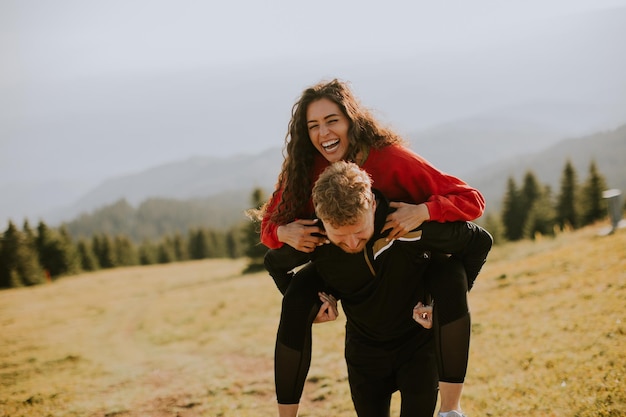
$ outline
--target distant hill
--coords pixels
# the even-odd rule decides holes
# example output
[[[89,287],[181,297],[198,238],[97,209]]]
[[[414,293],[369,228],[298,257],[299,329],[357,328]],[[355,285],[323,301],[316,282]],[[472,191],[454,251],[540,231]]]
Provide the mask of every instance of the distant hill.
[[[551,185],[554,191],[558,191],[560,178],[565,162],[569,158],[576,168],[579,182],[585,181],[591,159],[595,160],[601,174],[607,178],[609,187],[626,191],[626,124],[613,130],[582,137],[558,140],[550,128],[529,124],[524,127],[518,124],[474,119],[461,123],[415,133],[410,136],[410,146],[440,169],[461,177],[484,194],[487,201],[487,211],[499,211],[508,177],[512,177],[520,184],[526,170],[532,170],[541,182]],[[135,174],[111,179],[85,194],[73,205],[65,207],[43,219],[51,225],[74,221],[123,199],[136,208],[149,199],[170,199],[189,202],[190,207],[181,211],[194,214],[193,226],[203,226],[223,229],[242,220],[244,210],[249,208],[252,190],[259,186],[269,194],[273,189],[283,159],[281,149],[276,147],[257,154],[243,154],[228,158],[197,157],[160,166]],[[534,152],[522,152],[523,149],[534,149]],[[197,215],[204,211],[206,216]]]
[[[577,174],[579,183],[587,180],[590,162],[594,160],[600,173],[606,178],[608,187],[619,189],[626,194],[626,124],[614,130],[600,133],[589,136],[564,140],[557,143],[539,152],[510,157],[474,171],[464,177],[470,184],[481,190],[487,201],[487,210],[499,211],[508,178],[512,177],[520,186],[524,175],[529,170],[533,172],[539,181],[552,187],[553,192],[558,193],[560,186],[560,180],[565,164],[568,159],[572,162]]]
[[[123,234],[138,243],[146,239],[154,241],[164,236],[172,236],[178,233],[184,236],[191,230],[201,228],[224,232],[228,232],[243,225],[249,223],[244,211],[251,206],[251,194],[248,190],[237,189],[226,191],[206,198],[179,199],[156,197],[149,198],[135,206],[130,205],[127,200],[123,199],[95,210],[89,213],[85,213],[70,221],[65,223],[66,228],[74,238],[89,238],[96,234],[103,233],[113,236]]]
[[[277,148],[257,155],[242,155],[229,159],[196,158],[155,168],[136,175],[114,179],[106,182],[83,197],[75,208],[87,213],[90,207],[105,206],[123,198],[137,208],[133,222],[138,229],[146,210],[146,202],[151,202],[149,222],[160,223],[161,231],[169,225],[178,225],[179,230],[200,226],[223,229],[245,220],[243,213],[249,207],[252,190],[256,187],[263,188],[270,195],[282,160],[281,150]],[[542,183],[550,185],[556,194],[559,189],[559,183],[566,160],[571,160],[577,172],[579,183],[586,179],[591,160],[595,161],[601,174],[605,176],[609,187],[626,190],[626,125],[615,130],[584,137],[563,140],[538,152],[501,159],[460,176],[483,193],[487,201],[487,211],[499,211],[508,178],[513,177],[520,186],[525,171],[531,170]],[[489,137],[493,140],[480,147],[473,146],[471,150],[462,148],[462,140],[468,136],[467,133],[442,139],[448,146],[443,146],[439,143],[429,149],[433,163],[439,167],[455,159],[473,162],[474,155],[486,154],[485,160],[493,159],[501,151],[493,150],[493,143],[506,140],[496,134]],[[69,222],[70,230],[89,223],[103,223],[108,214],[106,208],[96,212],[93,216],[83,214],[80,218]],[[156,203],[158,199],[177,200],[160,204]],[[158,207],[163,207],[162,220],[159,220]]]
[[[79,199],[71,209],[81,211],[93,209],[121,198],[125,198],[132,204],[138,204],[150,197],[163,197],[181,199],[204,198],[228,191],[240,189],[251,190],[255,187],[270,187],[275,183],[283,157],[279,148],[273,148],[258,154],[241,154],[229,158],[197,157],[160,166],[135,174],[112,179],[103,183]]]
[[[498,118],[490,117],[477,117],[441,125],[434,128],[413,132],[408,135],[411,148],[430,161],[441,170],[463,178],[473,171],[496,163],[515,155],[541,150],[564,139],[564,129],[533,121],[520,120],[507,116]]]

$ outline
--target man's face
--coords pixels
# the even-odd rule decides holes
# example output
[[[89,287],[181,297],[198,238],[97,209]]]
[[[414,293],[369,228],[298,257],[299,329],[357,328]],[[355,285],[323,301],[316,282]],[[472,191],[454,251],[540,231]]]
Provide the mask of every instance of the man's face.
[[[375,201],[369,210],[361,216],[351,225],[334,227],[329,223],[323,221],[327,236],[330,241],[347,253],[358,253],[362,251],[374,233],[374,223]]]

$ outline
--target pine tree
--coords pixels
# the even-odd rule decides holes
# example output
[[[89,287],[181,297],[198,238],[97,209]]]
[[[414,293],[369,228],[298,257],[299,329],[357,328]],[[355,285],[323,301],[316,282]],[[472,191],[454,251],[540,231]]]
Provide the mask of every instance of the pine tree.
[[[176,253],[174,245],[174,242],[172,238],[166,235],[160,242],[157,246],[157,262],[162,264],[165,263],[170,263],[176,261]]]
[[[189,231],[189,253],[190,259],[196,260],[208,258],[209,254],[209,246],[208,237],[206,231],[201,228]]]
[[[522,237],[528,237],[527,233],[527,224],[531,215],[535,216],[537,212],[534,208],[535,203],[541,196],[541,185],[532,171],[527,171],[524,177],[522,187],[519,192],[519,210],[521,218],[520,220],[522,225]],[[533,223],[535,220],[533,217]]]
[[[260,220],[256,217],[250,215],[251,221],[244,230],[244,239],[247,244],[245,254],[250,259],[247,267],[244,272],[254,272],[264,269],[264,256],[267,251],[267,247],[260,242]],[[252,193],[251,204],[256,208],[251,211],[259,210],[265,201],[264,191],[260,188],[256,188]]]
[[[0,288],[9,288],[13,286],[11,283],[11,273],[9,267],[9,253],[7,253],[6,248],[7,243],[5,243],[5,232],[0,235]],[[9,221],[9,228],[11,224]]]
[[[203,229],[203,234],[204,232],[206,246],[205,253],[203,258],[215,258],[219,257],[218,254],[218,244],[216,236],[213,230],[207,229]]]
[[[550,186],[545,186],[543,190],[537,195],[528,213],[524,227],[524,237],[532,239],[539,235],[554,235],[555,215]]]
[[[64,275],[68,275],[76,273],[79,269],[79,261],[76,249],[67,230],[63,227],[57,231],[48,227],[43,221],[40,221],[37,230],[37,235],[35,240],[40,262],[45,271],[54,279]]]
[[[520,194],[520,204],[526,211],[531,209],[536,200],[542,196],[542,187],[537,179],[535,175],[532,171],[527,171],[524,177],[523,184]]]
[[[507,190],[504,197],[502,216],[502,223],[504,226],[504,235],[506,239],[512,241],[521,239],[523,235],[523,226],[525,215],[522,206],[521,196],[514,179],[510,176],[507,182]]]
[[[579,225],[579,218],[576,198],[578,185],[577,182],[577,175],[575,169],[570,161],[568,160],[563,171],[560,184],[560,193],[557,199],[556,210],[556,221],[559,227],[563,230],[568,226],[576,229]]]
[[[139,264],[138,255],[135,247],[131,240],[125,235],[117,235],[113,240],[113,250],[115,262],[114,266],[131,266]]]
[[[161,264],[170,263],[175,261],[175,257],[174,252],[172,246],[168,243],[163,241],[158,245],[157,254],[157,263]]]
[[[180,232],[175,232],[172,243],[174,252],[175,260],[180,261],[184,261],[189,259],[188,247],[183,236],[182,236]]]
[[[149,240],[145,239],[138,248],[139,262],[142,265],[149,265],[157,263],[158,254],[158,250],[156,246],[151,242]]]
[[[84,271],[94,271],[100,268],[98,261],[93,251],[90,243],[82,237],[77,243],[77,251],[81,269]]]
[[[606,217],[607,213],[607,207],[606,200],[603,199],[603,192],[608,188],[606,180],[598,171],[595,161],[591,161],[589,168],[589,174],[587,179],[581,190],[581,199],[580,203],[581,211],[581,225],[583,226],[591,224]]]
[[[101,234],[99,235],[94,235],[92,238],[92,246],[97,259],[99,264],[101,268],[112,268],[118,265],[115,256],[114,246],[111,238],[106,234]]]
[[[226,239],[226,235],[222,232],[214,230],[209,230],[209,238],[211,246],[211,258],[224,258],[228,255]]]
[[[76,246],[73,241],[72,237],[65,225],[62,225],[58,230],[61,242],[64,248],[64,253],[66,257],[65,261],[67,274],[74,274],[80,271],[81,267],[80,259],[77,251]]]
[[[0,248],[0,287],[5,288],[39,284],[45,282],[45,276],[38,259],[38,255],[31,242],[28,241],[28,235],[18,230],[14,224],[10,220],[7,230],[3,233]]]
[[[226,239],[227,251],[228,257],[235,259],[240,257],[244,255],[244,252],[242,239],[243,229],[247,224],[244,226],[236,226],[230,229],[230,230],[227,234]]]
[[[26,243],[29,245],[30,249],[35,251],[36,253],[37,251],[36,240],[36,236],[34,232],[30,226],[29,220],[25,220],[23,224],[22,232]]]

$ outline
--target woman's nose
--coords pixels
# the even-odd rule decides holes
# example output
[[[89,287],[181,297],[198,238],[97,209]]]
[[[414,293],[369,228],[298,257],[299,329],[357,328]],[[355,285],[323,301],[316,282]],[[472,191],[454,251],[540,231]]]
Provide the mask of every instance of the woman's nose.
[[[324,136],[328,134],[329,130],[327,126],[323,124],[321,124],[319,130],[319,132],[320,136]]]

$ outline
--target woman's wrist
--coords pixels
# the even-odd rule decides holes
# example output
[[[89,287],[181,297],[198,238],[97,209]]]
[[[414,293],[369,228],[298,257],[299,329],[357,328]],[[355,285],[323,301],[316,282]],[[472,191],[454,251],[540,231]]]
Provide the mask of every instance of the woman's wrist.
[[[284,225],[281,225],[276,228],[276,238],[279,242],[284,243],[284,241],[281,236],[282,235],[281,230],[281,228],[284,228]]]

